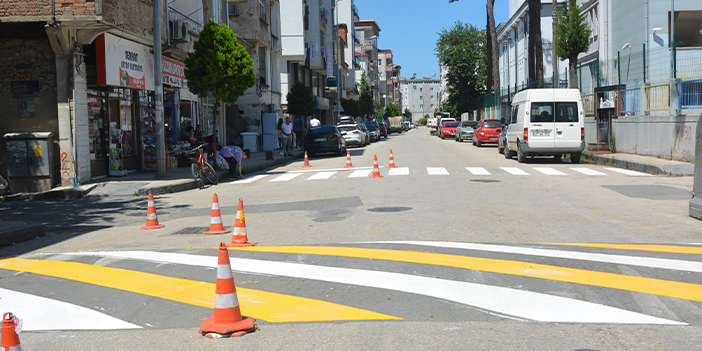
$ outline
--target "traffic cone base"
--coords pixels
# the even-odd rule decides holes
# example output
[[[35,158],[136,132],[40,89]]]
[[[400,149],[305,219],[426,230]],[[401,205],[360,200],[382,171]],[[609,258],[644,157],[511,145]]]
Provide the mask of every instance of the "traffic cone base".
[[[350,153],[347,149],[347,159],[345,168],[352,168],[354,167],[351,162],[351,158]]]
[[[387,168],[399,168],[395,165],[394,160],[392,149],[390,151],[389,164]]]
[[[230,233],[230,230],[225,230],[223,224],[217,195],[216,192],[213,196],[212,211],[211,218],[210,231],[204,231],[203,234],[213,235]]]
[[[147,217],[147,221],[145,226],[141,227],[141,229],[158,229],[166,227],[159,224],[155,207],[155,204],[152,192],[149,190],[148,198]]]
[[[377,160],[377,156],[374,156],[374,161],[373,172],[370,178],[382,178],[383,176],[379,174],[379,169]]]
[[[21,347],[19,338],[15,330],[15,318],[16,318],[13,314],[8,312],[9,313],[4,313],[2,321],[2,327],[0,341],[0,350],[17,351],[21,351]]]
[[[258,330],[258,326],[255,323],[255,319],[251,317],[243,318],[240,322],[229,324],[218,324],[214,322],[215,317],[209,317],[203,321],[203,323],[199,331],[200,334],[209,338],[218,338],[239,337],[254,331]]]
[[[247,236],[246,223],[244,211],[243,200],[244,199],[240,198],[235,222],[233,235],[232,238],[232,242],[225,246],[230,247],[237,247],[256,246],[256,243],[249,243]]]
[[[302,167],[310,167],[307,154],[307,151],[305,151],[304,158],[304,163]]]

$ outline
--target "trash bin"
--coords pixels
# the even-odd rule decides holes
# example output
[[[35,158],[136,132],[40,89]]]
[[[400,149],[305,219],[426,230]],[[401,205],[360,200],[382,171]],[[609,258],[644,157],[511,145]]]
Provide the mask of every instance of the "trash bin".
[[[257,152],[258,148],[257,142],[258,136],[256,132],[243,132],[245,133],[241,133],[241,134],[243,138],[243,148],[245,149],[249,149],[253,152]]]
[[[10,193],[35,192],[41,192],[50,191],[55,183],[56,177],[56,172],[53,164],[54,132],[37,132],[31,133],[8,133],[3,136],[6,142],[8,179]]]

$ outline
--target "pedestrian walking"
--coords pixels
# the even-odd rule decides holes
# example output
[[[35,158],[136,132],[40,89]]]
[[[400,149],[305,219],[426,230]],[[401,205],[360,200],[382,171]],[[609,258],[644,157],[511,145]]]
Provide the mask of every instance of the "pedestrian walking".
[[[281,118],[280,117],[276,128],[278,141],[279,143],[280,155],[283,156],[285,152],[284,145],[286,137],[283,133],[282,124],[283,126],[283,119]]]
[[[310,128],[314,128],[319,127],[321,126],[321,122],[316,116],[312,116],[314,117],[310,120],[309,126],[310,124]]]
[[[235,169],[238,169],[238,172],[241,179],[245,178],[244,177],[241,168],[241,164],[242,158],[250,159],[251,151],[248,149],[242,149],[237,146],[227,146],[222,148],[219,152],[222,157],[226,160],[229,168],[228,173],[228,178],[231,179],[235,178]]]
[[[284,142],[284,154],[287,156],[292,156],[292,140],[293,126],[291,122],[289,117],[285,117],[285,123],[281,124],[282,131],[285,137]]]

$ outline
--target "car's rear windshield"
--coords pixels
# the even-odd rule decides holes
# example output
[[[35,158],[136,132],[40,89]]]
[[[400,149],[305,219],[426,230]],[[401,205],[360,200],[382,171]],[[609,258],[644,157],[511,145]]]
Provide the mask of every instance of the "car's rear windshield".
[[[462,127],[466,127],[475,128],[476,125],[477,127],[478,122],[476,121],[465,121],[461,123]]]
[[[500,128],[502,127],[501,122],[497,121],[486,121],[488,122],[484,122],[482,127],[485,128]]]
[[[312,134],[328,134],[335,133],[336,131],[336,127],[332,126],[322,126],[324,127],[315,128],[311,128],[310,130]]]
[[[557,122],[566,123],[579,122],[577,102],[533,102],[531,105],[531,117],[530,119],[532,123],[542,123]],[[555,109],[555,115],[554,112],[554,107]]]
[[[365,124],[368,129],[372,131],[376,130],[376,126],[375,123],[367,123]]]
[[[449,122],[444,125],[445,128],[454,128],[458,126],[458,123],[456,122]]]
[[[352,131],[356,130],[357,128],[353,126],[342,126],[338,127],[339,131],[343,132]]]

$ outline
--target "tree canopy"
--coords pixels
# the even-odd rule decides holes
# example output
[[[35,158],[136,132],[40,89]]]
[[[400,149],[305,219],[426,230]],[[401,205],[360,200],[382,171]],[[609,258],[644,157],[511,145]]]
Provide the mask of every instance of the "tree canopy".
[[[289,113],[295,116],[310,116],[315,114],[316,110],[316,101],[311,89],[303,83],[298,81],[298,82],[294,84],[290,91],[286,96],[288,103],[288,113]]]
[[[188,81],[188,90],[200,96],[207,96],[210,92],[216,100],[215,111],[215,125],[217,125],[218,106],[220,101],[235,103],[239,97],[244,95],[247,89],[253,87],[255,82],[254,63],[250,56],[243,46],[237,43],[236,36],[227,25],[217,25],[211,18],[199,34],[199,38],[194,44],[194,51],[190,53],[185,61],[185,76]]]
[[[391,117],[400,116],[401,114],[401,112],[397,106],[392,102],[390,102],[386,110],[386,116]]]
[[[410,108],[405,108],[404,113],[405,118],[410,119],[411,121],[412,113],[409,109]]]
[[[368,116],[373,115],[374,110],[373,97],[370,85],[368,82],[366,72],[367,71],[363,70],[361,78],[360,86],[359,105],[359,115],[364,116]]]
[[[562,60],[569,59],[569,88],[578,88],[577,62],[579,54],[585,52],[589,49],[589,38],[592,32],[585,15],[575,0],[570,0],[559,6],[557,13],[556,36],[554,41],[556,53]]]
[[[349,99],[341,99],[341,104],[344,110],[344,114],[349,116],[358,117],[360,114],[359,103],[357,100]]]
[[[384,117],[391,117],[387,115],[386,109],[380,109],[378,113],[376,113],[376,117],[375,120],[380,123],[381,122],[383,121]]]
[[[448,100],[444,102],[444,111],[456,115],[477,109],[481,106],[480,97],[486,86],[486,80],[487,62],[484,53],[486,42],[486,37],[483,31],[472,25],[458,22],[449,30],[444,28],[439,34],[435,51],[441,65],[447,68],[447,88],[449,92]]]

